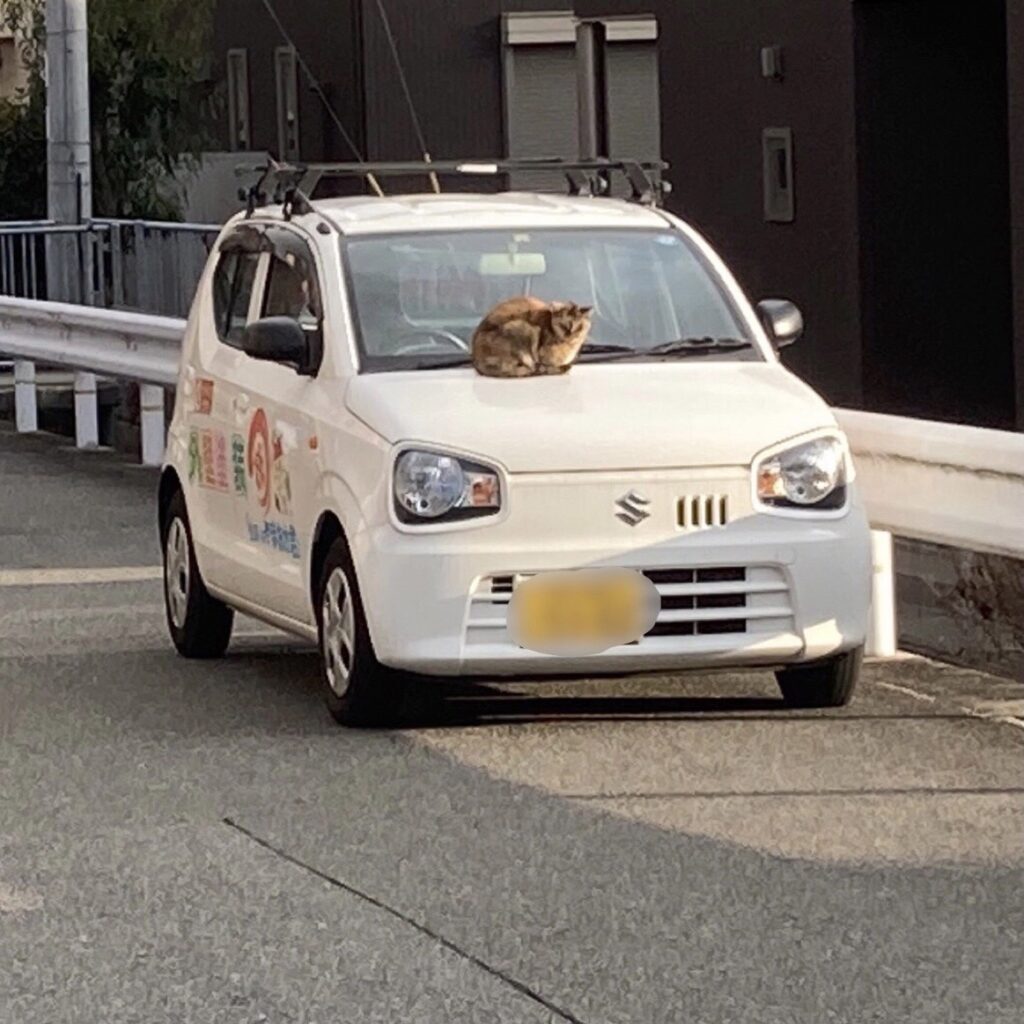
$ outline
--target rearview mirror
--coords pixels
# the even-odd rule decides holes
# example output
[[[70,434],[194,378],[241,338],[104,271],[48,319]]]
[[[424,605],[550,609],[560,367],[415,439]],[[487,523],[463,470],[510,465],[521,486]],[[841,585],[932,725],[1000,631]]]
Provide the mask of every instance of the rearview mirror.
[[[291,365],[300,373],[306,373],[310,362],[310,348],[308,336],[299,323],[290,317],[276,316],[262,319],[247,325],[242,334],[241,347],[246,354],[255,359]]]
[[[778,350],[793,344],[801,337],[804,331],[804,321],[800,309],[790,301],[779,299],[767,299],[757,305],[758,314],[774,348]]]
[[[483,276],[521,276],[532,277],[541,276],[546,273],[546,258],[543,253],[521,252],[487,253],[481,256],[479,264],[479,273]]]

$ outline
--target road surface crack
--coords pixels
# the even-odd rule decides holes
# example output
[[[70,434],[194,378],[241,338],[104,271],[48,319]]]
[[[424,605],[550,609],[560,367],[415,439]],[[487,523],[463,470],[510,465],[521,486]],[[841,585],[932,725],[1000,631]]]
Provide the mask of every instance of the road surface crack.
[[[388,914],[417,931],[451,952],[482,970],[569,1024],[585,1024],[581,1019],[551,1001],[526,984],[468,951],[427,926],[381,900],[327,873],[283,850],[226,816],[222,820],[225,825],[277,857]]]

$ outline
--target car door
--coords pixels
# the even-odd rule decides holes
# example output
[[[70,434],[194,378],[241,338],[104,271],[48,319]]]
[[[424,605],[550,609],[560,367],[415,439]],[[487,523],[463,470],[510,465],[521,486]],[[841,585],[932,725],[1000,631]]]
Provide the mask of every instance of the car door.
[[[236,369],[232,437],[241,439],[240,450],[245,473],[246,493],[239,506],[240,595],[277,614],[311,626],[313,622],[307,588],[309,554],[317,510],[314,501],[319,473],[315,419],[308,411],[316,407],[317,371],[322,357],[324,330],[321,276],[310,237],[294,224],[266,225],[264,267],[259,276],[258,318],[287,317],[296,320],[306,333],[311,365],[302,368],[244,356]]]
[[[208,286],[212,293],[202,296],[196,313],[200,320],[194,362],[187,368],[184,384],[188,433],[187,489],[192,531],[204,578],[213,587],[233,592],[237,581],[238,502],[240,486],[236,458],[237,437],[232,436],[236,398],[235,378],[242,355],[239,347],[243,331],[258,309],[260,271],[264,263],[262,233],[249,224],[228,233],[219,246],[216,267]]]

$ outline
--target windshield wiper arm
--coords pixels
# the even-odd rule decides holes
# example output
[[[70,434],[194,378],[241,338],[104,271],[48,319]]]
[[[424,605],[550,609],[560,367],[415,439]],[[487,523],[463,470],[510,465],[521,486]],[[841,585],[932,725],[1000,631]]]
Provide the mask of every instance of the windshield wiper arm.
[[[452,356],[449,357],[420,362],[406,362],[405,360],[392,358],[388,359],[387,364],[380,368],[395,372],[456,368],[471,365],[473,360],[467,356]]]
[[[621,358],[631,358],[636,356],[640,350],[629,346],[616,344],[602,344],[586,343],[581,349],[577,357],[576,362],[598,362]]]
[[[678,355],[702,354],[745,349],[752,347],[752,343],[743,339],[729,338],[694,337],[680,339],[646,348],[636,348],[620,345],[584,345],[576,361],[591,362],[632,359],[642,359]],[[588,358],[588,354],[593,354],[594,358]]]
[[[752,347],[752,342],[736,338],[693,337],[680,339],[655,346],[644,351],[650,355],[667,355],[730,351],[734,351]]]

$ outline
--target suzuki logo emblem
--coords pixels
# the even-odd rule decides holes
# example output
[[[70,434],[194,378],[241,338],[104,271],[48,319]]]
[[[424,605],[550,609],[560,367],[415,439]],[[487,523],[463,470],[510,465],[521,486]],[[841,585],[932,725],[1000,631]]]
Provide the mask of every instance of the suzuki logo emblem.
[[[646,509],[650,504],[650,500],[635,491],[630,492],[616,500],[616,517],[623,522],[632,527],[636,527],[652,514]]]

